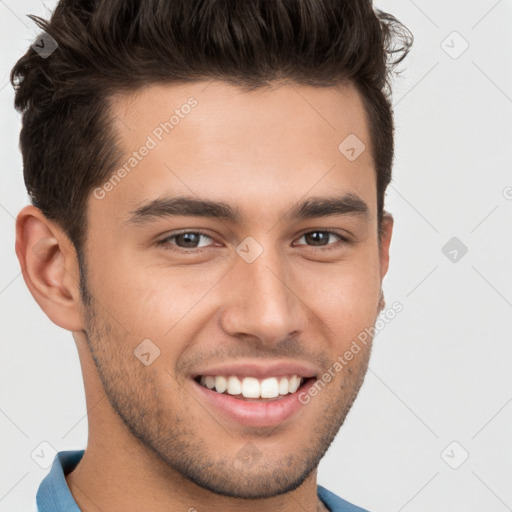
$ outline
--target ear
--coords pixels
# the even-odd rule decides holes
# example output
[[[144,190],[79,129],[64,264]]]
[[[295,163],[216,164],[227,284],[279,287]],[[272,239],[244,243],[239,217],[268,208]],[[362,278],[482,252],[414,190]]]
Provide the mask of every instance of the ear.
[[[22,273],[26,284],[35,300],[46,314],[56,325],[71,331],[78,331],[84,329],[81,314],[81,301],[79,289],[79,272],[77,255],[73,244],[59,226],[45,217],[41,210],[31,205],[23,208],[18,215],[16,221],[16,253],[22,269]]]
[[[391,214],[384,211],[381,228],[380,243],[380,266],[381,282],[387,272],[389,265],[389,251],[391,240],[394,222],[394,220]]]

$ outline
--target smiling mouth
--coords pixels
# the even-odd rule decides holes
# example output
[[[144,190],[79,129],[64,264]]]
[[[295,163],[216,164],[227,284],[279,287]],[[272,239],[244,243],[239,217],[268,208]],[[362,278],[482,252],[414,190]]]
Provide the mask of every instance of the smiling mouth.
[[[298,392],[302,387],[310,381],[315,379],[314,377],[306,378],[295,375],[272,377],[261,379],[254,377],[248,377],[240,378],[236,376],[213,375],[199,375],[194,379],[198,384],[219,394],[228,395],[244,401],[276,401]]]

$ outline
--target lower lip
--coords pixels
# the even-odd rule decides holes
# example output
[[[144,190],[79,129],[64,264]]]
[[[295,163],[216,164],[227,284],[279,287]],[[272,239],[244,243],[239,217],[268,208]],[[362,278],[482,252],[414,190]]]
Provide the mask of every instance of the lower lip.
[[[306,405],[299,401],[299,396],[308,391],[311,386],[315,384],[315,379],[310,379],[295,393],[289,394],[278,400],[270,401],[247,401],[225,394],[221,394],[207,388],[192,380],[193,385],[199,394],[201,399],[204,401],[219,414],[230,421],[234,421],[244,426],[265,427],[270,427],[275,426],[289,418],[301,410]]]

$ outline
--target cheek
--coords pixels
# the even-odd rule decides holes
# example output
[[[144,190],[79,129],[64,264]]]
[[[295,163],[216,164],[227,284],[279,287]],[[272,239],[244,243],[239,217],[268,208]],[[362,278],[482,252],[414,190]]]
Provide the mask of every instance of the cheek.
[[[369,263],[368,259],[361,258],[358,262],[347,263],[325,272],[315,273],[314,286],[309,285],[302,295],[306,298],[306,302],[320,319],[331,329],[327,334],[331,337],[335,336],[341,340],[346,340],[356,336],[367,327],[372,326],[375,322],[380,294],[380,280],[377,261]]]
[[[118,253],[114,264],[108,263],[109,257],[98,260],[90,280],[90,286],[97,300],[117,323],[121,325],[128,334],[134,345],[149,337],[162,351],[165,346],[166,353],[172,346],[172,351],[177,353],[187,344],[191,334],[191,326],[201,325],[207,301],[206,293],[222,278],[223,272],[195,270],[191,267],[171,268],[164,265],[148,266],[147,262],[139,261],[131,256]]]
[[[110,320],[121,326],[134,338],[149,338],[170,328],[173,315],[172,309],[176,304],[176,291],[163,282],[159,283],[151,278],[144,266],[121,251],[114,251],[106,245],[90,256],[88,263],[88,288],[97,303],[109,316]]]

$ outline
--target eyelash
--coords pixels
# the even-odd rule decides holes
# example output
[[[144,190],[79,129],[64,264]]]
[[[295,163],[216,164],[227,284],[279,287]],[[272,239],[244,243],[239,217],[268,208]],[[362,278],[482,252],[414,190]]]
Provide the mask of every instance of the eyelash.
[[[169,249],[169,241],[180,235],[187,234],[198,234],[206,237],[212,239],[210,235],[200,230],[186,230],[174,233],[157,242],[157,246],[162,246],[167,249],[184,253],[199,253],[206,248],[185,249],[183,248]],[[321,229],[303,232],[299,238],[312,233],[325,233],[336,236],[343,243],[350,243],[350,240],[346,237],[335,231],[327,229]],[[331,246],[336,245],[332,243],[325,246],[309,246],[315,249],[319,249],[323,251],[327,251],[335,249]],[[299,244],[303,246],[308,244]]]

